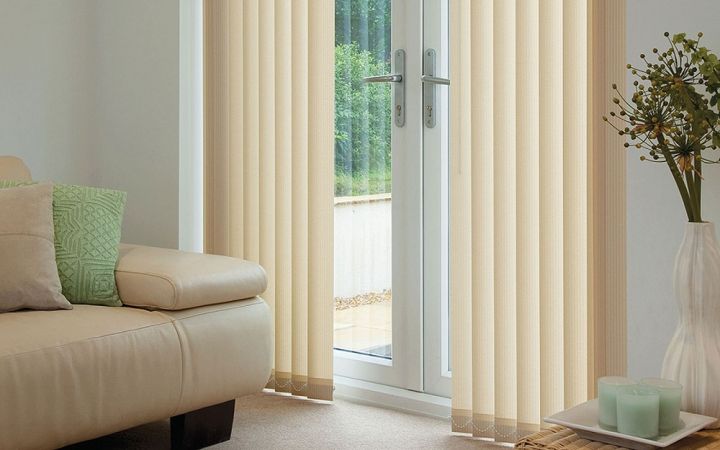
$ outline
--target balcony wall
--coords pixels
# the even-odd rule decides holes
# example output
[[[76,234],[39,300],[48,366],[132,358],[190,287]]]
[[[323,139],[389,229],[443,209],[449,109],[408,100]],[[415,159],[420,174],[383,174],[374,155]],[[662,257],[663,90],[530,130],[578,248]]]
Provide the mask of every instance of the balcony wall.
[[[380,292],[391,288],[391,201],[390,194],[336,198],[334,215],[335,219],[335,297],[349,297],[368,292]]]

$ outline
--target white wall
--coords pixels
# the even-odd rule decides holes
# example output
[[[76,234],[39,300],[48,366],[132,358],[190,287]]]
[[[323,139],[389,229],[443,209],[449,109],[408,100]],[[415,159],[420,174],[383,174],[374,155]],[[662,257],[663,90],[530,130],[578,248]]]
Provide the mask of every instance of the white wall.
[[[22,157],[30,167],[37,180],[52,179],[61,182],[92,184],[97,180],[93,171],[96,155],[91,151],[94,134],[93,115],[95,90],[93,36],[93,26],[95,9],[94,0],[0,0],[0,154],[12,154]]]
[[[95,107],[97,174],[99,184],[128,192],[123,233],[123,241],[169,247],[178,246],[179,126],[179,2],[175,0],[96,0],[97,7],[95,43],[97,91]]]
[[[334,258],[334,296],[346,298],[370,292],[381,292],[392,287],[392,222],[391,218],[392,204],[390,199],[376,201],[336,204],[334,209],[335,233]]]
[[[0,0],[0,154],[15,154],[26,160],[36,179],[50,179],[61,182],[95,185],[128,191],[128,199],[123,227],[123,241],[176,248],[183,233],[183,247],[197,249],[201,233],[201,202],[195,189],[181,188],[180,171],[183,160],[185,179],[196,185],[201,182],[198,156],[202,133],[188,133],[188,127],[201,128],[199,95],[187,91],[201,86],[201,75],[185,73],[184,92],[180,89],[181,68],[201,64],[199,40],[201,31],[198,19],[200,0]],[[180,10],[185,11],[184,24],[195,37],[180,40]],[[179,206],[181,196],[190,199],[182,212]],[[180,126],[181,109],[185,118],[182,132]],[[186,146],[180,144],[181,135],[187,140]]]
[[[680,198],[666,166],[640,162],[637,153],[629,152],[628,163],[628,364],[629,375],[637,377],[659,375],[664,353],[677,321],[678,313],[673,299],[671,278],[673,271],[674,258],[680,243],[686,218]],[[663,32],[696,34],[699,30],[704,33],[704,45],[720,54],[720,28],[717,23],[720,16],[720,3],[716,0],[627,0],[628,62],[639,64],[639,53],[651,54],[652,47],[666,49],[667,42],[663,36]],[[703,218],[717,223],[720,219],[720,170],[716,167],[704,169],[705,179],[703,190]]]

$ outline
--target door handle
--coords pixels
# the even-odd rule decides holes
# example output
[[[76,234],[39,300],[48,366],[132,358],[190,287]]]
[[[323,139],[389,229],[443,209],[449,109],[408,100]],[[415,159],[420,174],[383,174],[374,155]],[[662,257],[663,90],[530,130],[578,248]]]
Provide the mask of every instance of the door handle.
[[[423,123],[429,128],[434,128],[436,124],[437,107],[436,92],[436,85],[450,85],[450,79],[435,76],[436,64],[436,51],[431,48],[424,51],[423,72],[421,79],[423,83]]]
[[[446,78],[442,78],[429,75],[423,75],[420,80],[424,83],[428,83],[444,85],[450,85],[450,80]]]
[[[405,50],[399,49],[394,52],[394,67],[395,73],[383,75],[371,76],[363,78],[363,81],[367,83],[379,83],[388,82],[397,84],[394,88],[393,116],[395,125],[399,127],[403,127],[405,123],[405,84],[404,80],[405,76]]]
[[[403,78],[401,74],[391,74],[387,75],[371,76],[363,78],[363,81],[367,83],[393,82],[398,83],[402,82]]]

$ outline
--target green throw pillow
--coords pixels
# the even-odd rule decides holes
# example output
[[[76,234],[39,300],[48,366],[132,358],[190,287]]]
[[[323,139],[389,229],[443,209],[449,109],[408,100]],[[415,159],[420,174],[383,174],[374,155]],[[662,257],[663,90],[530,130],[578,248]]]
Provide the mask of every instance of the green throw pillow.
[[[55,231],[55,246],[56,258],[63,294],[71,303],[110,306],[122,306],[115,282],[114,271],[117,262],[123,212],[127,193],[108,189],[56,184],[53,193],[53,215]],[[25,182],[0,181],[0,188],[29,184]]]

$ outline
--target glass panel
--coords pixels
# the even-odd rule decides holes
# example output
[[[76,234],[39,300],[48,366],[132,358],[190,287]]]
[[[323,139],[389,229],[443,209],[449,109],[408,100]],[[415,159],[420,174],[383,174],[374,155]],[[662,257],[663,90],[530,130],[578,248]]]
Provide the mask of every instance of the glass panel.
[[[392,358],[391,189],[391,121],[392,93],[390,83],[363,83],[363,77],[391,73],[391,0],[336,0],[335,148],[335,348],[348,351],[386,358]]]

